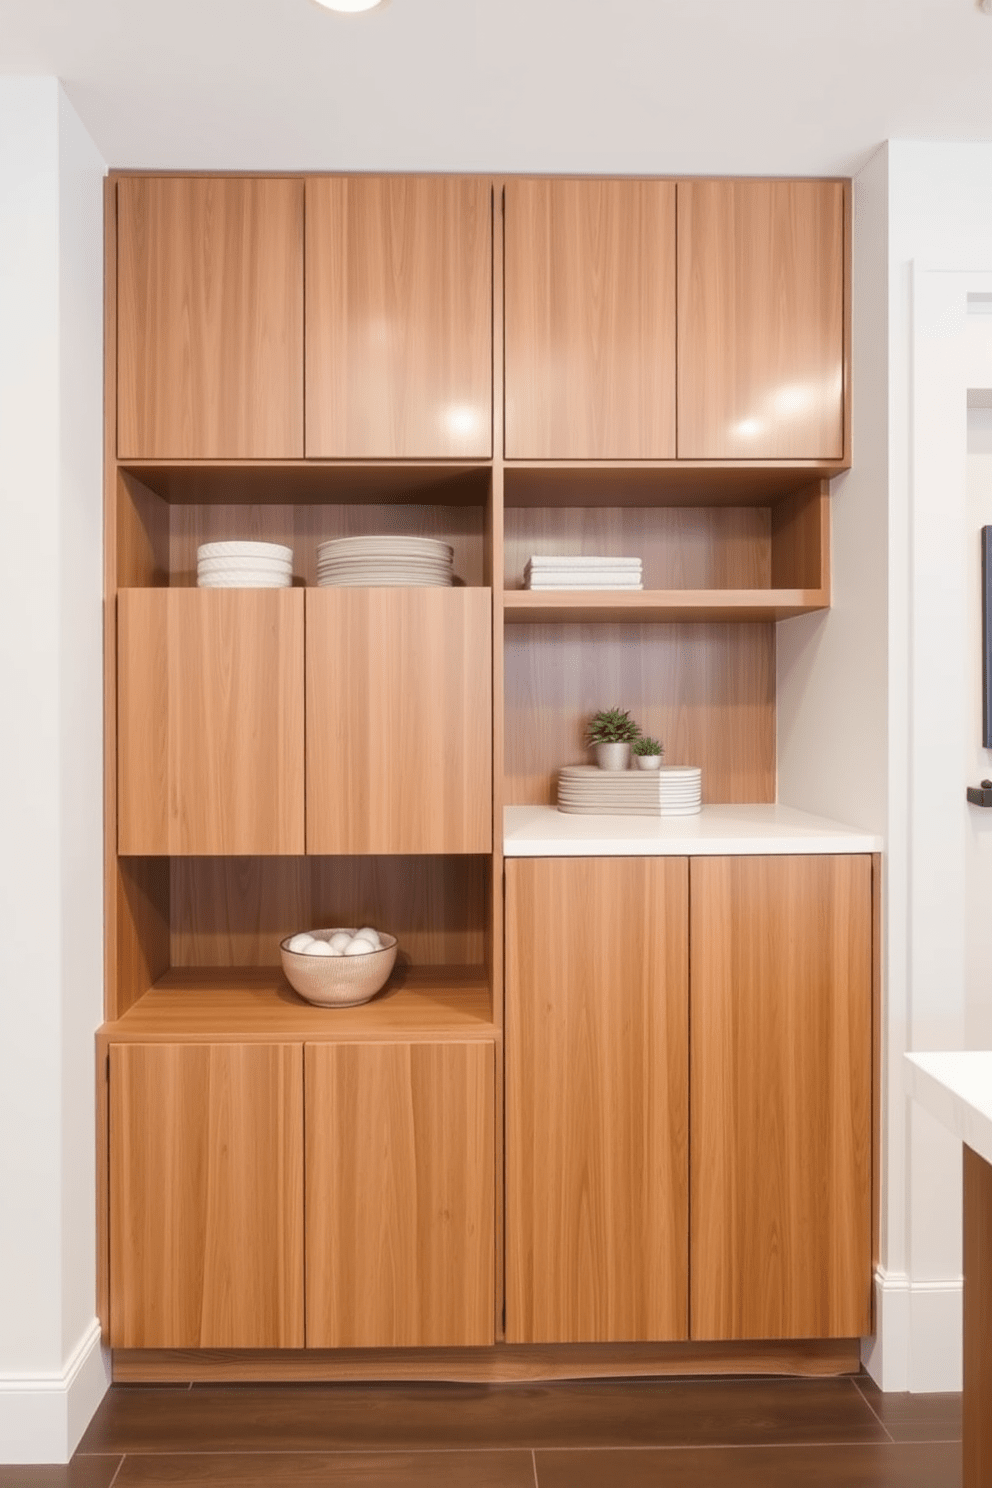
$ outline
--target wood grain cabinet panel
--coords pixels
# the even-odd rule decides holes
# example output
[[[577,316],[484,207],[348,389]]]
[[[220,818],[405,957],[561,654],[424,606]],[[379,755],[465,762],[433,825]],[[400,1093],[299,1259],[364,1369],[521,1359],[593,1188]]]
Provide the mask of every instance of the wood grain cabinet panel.
[[[110,1191],[111,1343],[118,1348],[266,1348],[303,1346],[303,1063],[300,1045],[130,1045],[110,1046]]]
[[[686,1339],[688,1330],[688,869],[686,859],[663,858],[509,859],[506,864],[506,1329],[510,1342],[590,1342]]]
[[[309,456],[368,458],[488,458],[492,449],[492,187],[485,178],[399,177],[308,178],[306,185],[306,443]]]
[[[313,853],[489,853],[492,842],[491,592],[481,588],[329,588],[307,590],[307,851]]]
[[[303,183],[295,179],[193,177],[189,178],[132,177],[117,182],[118,228],[118,458],[290,458],[303,456]]]
[[[309,1347],[389,1347],[485,1345],[494,1339],[494,1052],[492,1042],[306,1045],[306,1261],[307,1343]]]
[[[303,590],[133,589],[118,594],[118,851],[126,855],[303,853],[304,849],[304,683]]]
[[[856,1337],[870,1332],[871,1251],[871,858],[866,856],[692,858],[691,867],[691,1329],[694,1340]]]
[[[505,191],[505,450],[508,458],[556,459],[669,459],[675,457],[675,184],[648,180],[508,180]]]
[[[841,182],[701,180],[678,183],[678,457],[743,459],[842,458],[844,451],[844,190]]]

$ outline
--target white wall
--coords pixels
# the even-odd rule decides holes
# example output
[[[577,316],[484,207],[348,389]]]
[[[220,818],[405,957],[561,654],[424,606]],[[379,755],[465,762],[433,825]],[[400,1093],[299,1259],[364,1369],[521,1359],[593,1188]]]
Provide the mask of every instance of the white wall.
[[[0,509],[5,529],[0,551],[0,619],[4,712],[0,741],[4,851],[0,856],[0,1427],[0,1462],[67,1460],[107,1383],[95,1315],[93,1033],[102,1017],[102,181],[105,165],[54,79],[2,78],[0,82]]]
[[[982,746],[981,572],[978,557],[981,527],[992,524],[992,396],[987,395],[967,411],[967,527],[973,545],[967,569],[968,703],[966,768],[969,780],[977,785],[982,778],[992,778],[992,752]],[[966,964],[965,1043],[972,1048],[992,1048],[992,919],[988,910],[992,902],[992,810],[972,809],[968,814],[966,833]]]

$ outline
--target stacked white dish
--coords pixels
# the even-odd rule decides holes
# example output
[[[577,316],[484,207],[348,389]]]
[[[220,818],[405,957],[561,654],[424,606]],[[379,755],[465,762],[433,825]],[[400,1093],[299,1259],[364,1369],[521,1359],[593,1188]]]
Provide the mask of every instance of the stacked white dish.
[[[197,550],[197,587],[270,588],[291,587],[293,578],[292,571],[293,549],[278,544],[249,541],[203,543]]]
[[[558,810],[566,813],[585,814],[676,816],[696,814],[701,810],[701,770],[697,767],[663,766],[656,771],[604,771],[595,766],[565,766],[559,771],[558,794]]]
[[[524,587],[533,590],[642,590],[642,561],[638,558],[555,555],[533,555],[527,562],[524,572]]]
[[[351,537],[329,540],[318,545],[317,583],[319,587],[337,586],[451,586],[453,582],[453,548],[445,542],[432,538],[384,535]]]

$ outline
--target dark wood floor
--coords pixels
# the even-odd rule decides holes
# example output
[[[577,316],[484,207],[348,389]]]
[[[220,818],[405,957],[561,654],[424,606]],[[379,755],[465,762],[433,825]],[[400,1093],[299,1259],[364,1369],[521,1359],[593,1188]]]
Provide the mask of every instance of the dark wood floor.
[[[68,1467],[0,1467],[0,1488],[227,1488],[550,1488],[825,1488],[960,1488],[960,1395],[882,1395],[866,1376],[826,1380],[760,1379],[625,1381],[500,1385],[116,1386],[107,1395]]]

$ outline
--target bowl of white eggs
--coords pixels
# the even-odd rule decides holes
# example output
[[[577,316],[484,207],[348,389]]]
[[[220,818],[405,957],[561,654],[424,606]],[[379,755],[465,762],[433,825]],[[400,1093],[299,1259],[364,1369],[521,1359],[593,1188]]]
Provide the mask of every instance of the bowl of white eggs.
[[[367,926],[356,928],[334,928],[300,932],[283,940],[280,945],[283,970],[290,984],[298,994],[311,1003],[324,1006],[354,1006],[368,1001],[384,986],[394,965],[397,952],[396,938]]]

